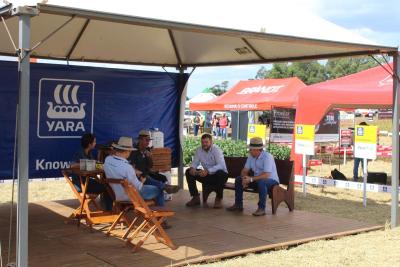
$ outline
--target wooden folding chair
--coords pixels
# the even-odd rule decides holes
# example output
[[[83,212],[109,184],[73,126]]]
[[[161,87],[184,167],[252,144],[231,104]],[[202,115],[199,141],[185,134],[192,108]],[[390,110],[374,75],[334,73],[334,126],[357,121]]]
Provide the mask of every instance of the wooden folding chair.
[[[96,210],[100,211],[101,209],[95,200],[98,196],[98,194],[86,194],[85,203],[84,202],[84,207],[81,215],[81,208],[83,200],[83,194],[82,190],[78,191],[78,189],[72,181],[72,179],[70,176],[70,172],[66,171],[62,171],[62,173],[66,181],[69,185],[76,198],[77,198],[80,204],[79,205],[72,213],[69,217],[68,219],[71,220],[75,219],[86,218],[86,210],[90,210],[90,205],[92,204],[95,208]]]
[[[112,190],[111,195],[113,199],[113,209],[115,213],[118,213],[118,215],[105,234],[110,235],[117,225],[123,222],[127,228],[121,238],[125,240],[134,227],[140,216],[135,210],[132,201],[118,201],[116,200],[114,191]],[[122,182],[124,179],[109,178],[104,181],[111,186],[109,187],[112,189],[111,184],[117,184],[122,186]],[[129,211],[133,211],[134,215],[133,220],[129,219],[128,214]],[[150,206],[155,204],[155,200],[149,200],[145,203]]]
[[[100,224],[110,224],[115,221],[117,215],[109,211],[105,211],[97,204],[95,200],[99,194],[92,194],[86,193],[88,186],[88,180],[95,175],[102,173],[99,171],[95,171],[91,172],[75,170],[71,169],[67,169],[62,171],[64,177],[69,185],[70,185],[71,189],[80,203],[80,207],[76,208],[69,218],[77,220],[77,226],[79,227],[81,219],[85,219],[86,225],[92,228],[93,225]],[[70,177],[72,173],[77,174],[79,177],[81,186],[81,190],[79,191],[72,181]],[[94,205],[94,209],[90,207]]]
[[[153,235],[157,241],[166,245],[172,249],[176,249],[177,248],[173,243],[165,231],[162,226],[162,222],[168,217],[174,216],[175,212],[163,209],[158,209],[154,207],[150,208],[146,202],[140,195],[134,186],[130,185],[127,180],[122,180],[121,184],[132,202],[134,207],[134,209],[137,214],[137,218],[142,217],[143,221],[126,240],[129,245],[133,239],[137,237],[142,230],[147,230],[144,235],[138,243],[133,247],[133,252],[135,252],[140,248],[150,235]]]

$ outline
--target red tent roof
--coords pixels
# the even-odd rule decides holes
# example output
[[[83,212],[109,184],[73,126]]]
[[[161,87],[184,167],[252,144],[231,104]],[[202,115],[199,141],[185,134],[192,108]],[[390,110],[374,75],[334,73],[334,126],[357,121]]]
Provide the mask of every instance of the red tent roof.
[[[305,88],[299,93],[296,115],[296,124],[318,124],[325,114],[333,108],[371,108],[375,107],[380,108],[391,108],[393,103],[392,95],[393,91],[393,77],[383,67],[379,66],[373,68],[340,78],[312,85]],[[292,156],[295,160],[295,174],[302,174],[301,155],[294,155],[292,148]],[[388,70],[394,66],[391,64],[383,66]]]
[[[222,95],[210,101],[202,103],[190,103],[189,108],[192,110],[215,110],[219,111],[226,110],[242,110],[246,111],[251,110],[270,110],[272,106],[287,107],[292,107],[295,105],[299,91],[306,86],[301,80],[296,77],[291,78],[241,81],[238,83],[231,89]]]
[[[393,77],[383,68],[379,66],[373,68],[340,78],[312,85],[305,88],[299,93],[297,106],[296,119],[296,123],[301,124],[317,124],[330,109],[335,108],[371,108],[375,107],[382,108],[391,108],[393,101],[392,97],[393,83]],[[390,70],[391,66],[385,65],[385,68]]]

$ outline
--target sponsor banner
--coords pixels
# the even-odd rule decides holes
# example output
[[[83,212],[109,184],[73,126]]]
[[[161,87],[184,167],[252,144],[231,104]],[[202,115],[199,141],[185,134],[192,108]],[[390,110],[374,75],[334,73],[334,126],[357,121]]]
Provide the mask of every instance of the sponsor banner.
[[[60,170],[68,167],[74,155],[80,148],[80,138],[83,133],[91,132],[95,134],[99,144],[115,140],[122,136],[129,136],[135,139],[141,129],[159,128],[164,134],[165,145],[173,150],[173,166],[177,165],[178,159],[179,137],[179,112],[180,94],[178,88],[179,75],[162,72],[138,71],[102,68],[48,64],[31,64],[31,75],[30,124],[25,126],[30,128],[30,157],[29,168],[30,178],[43,178],[60,176]],[[0,65],[0,121],[0,155],[0,179],[8,179],[12,177],[15,123],[18,88],[17,63],[2,61]]]
[[[315,141],[318,142],[339,142],[339,116],[340,112],[338,111],[330,111],[332,112],[328,112],[318,125],[316,127],[316,132]]]
[[[240,95],[257,94],[275,94],[279,92],[281,88],[285,87],[285,85],[277,85],[273,86],[263,86],[247,87],[236,93],[236,94]]]
[[[296,154],[309,155],[314,155],[315,151],[315,126],[313,125],[308,125],[296,124],[295,127],[295,152]]]
[[[266,125],[253,124],[249,124],[248,127],[247,137],[247,141],[248,145],[250,143],[250,139],[254,137],[261,137],[265,146],[266,132]]]
[[[375,159],[376,159],[377,153],[377,126],[362,126],[358,125],[355,129],[355,135],[354,156],[358,158]]]
[[[241,103],[243,104],[226,104],[224,105],[224,109],[229,110],[256,110],[258,109],[258,105],[256,104],[245,104]]]
[[[327,186],[333,186],[335,187],[349,189],[363,191],[363,183],[350,181],[336,180],[310,176],[306,176],[306,182],[307,184]],[[391,193],[392,189],[393,188],[389,185],[385,185],[373,184],[367,183],[367,184],[366,188],[368,192],[376,192]],[[299,175],[295,175],[295,183],[303,183],[303,176]],[[400,192],[400,188],[399,186],[399,190]]]
[[[272,112],[271,128],[270,139],[271,142],[280,143],[291,143],[293,140],[293,134],[294,126],[296,111],[295,109],[285,108],[273,108],[271,112]]]
[[[349,147],[351,146],[353,142],[352,141],[353,134],[352,130],[345,129],[341,129],[340,132],[340,146],[343,147]]]
[[[344,111],[340,111],[340,118],[341,122],[343,120],[349,120],[354,121],[355,118],[354,113],[349,113]]]

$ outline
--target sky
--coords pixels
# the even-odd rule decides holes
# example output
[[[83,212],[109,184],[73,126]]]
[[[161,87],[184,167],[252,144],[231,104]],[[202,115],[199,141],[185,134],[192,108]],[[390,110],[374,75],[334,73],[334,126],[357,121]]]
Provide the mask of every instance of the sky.
[[[81,8],[155,18],[185,22],[255,31],[260,31],[262,27],[266,32],[327,39],[380,44],[394,46],[400,46],[400,0],[394,0],[294,0],[248,0],[244,1],[218,0],[187,1],[179,0],[151,0],[141,1],[119,0],[110,1],[88,0],[48,0],[48,4],[65,5]],[[188,96],[192,97],[199,93],[206,88],[228,80],[230,88],[239,81],[254,78],[261,65],[242,66],[198,68],[194,71],[189,81],[188,88]],[[9,2],[33,5],[36,1],[17,0]],[[269,65],[264,65],[269,69]]]

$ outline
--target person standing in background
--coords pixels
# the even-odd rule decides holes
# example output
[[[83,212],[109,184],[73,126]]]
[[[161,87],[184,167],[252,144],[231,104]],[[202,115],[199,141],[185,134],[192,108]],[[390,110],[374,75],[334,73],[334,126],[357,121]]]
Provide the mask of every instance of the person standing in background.
[[[215,137],[219,136],[218,135],[218,132],[219,130],[217,126],[218,126],[218,119],[215,113],[212,120],[212,132]]]
[[[360,163],[361,163],[362,169],[362,173],[364,169],[364,162],[362,158],[358,158],[354,157],[353,175],[353,181],[356,182],[358,181],[358,172]],[[363,126],[367,126],[369,125],[365,122],[362,122],[358,125]],[[353,133],[356,134],[355,132]],[[355,131],[355,129],[353,130]],[[354,136],[353,137],[354,139]],[[354,144],[354,141],[353,142]]]
[[[227,137],[228,117],[227,119],[225,112],[222,117],[219,121],[220,129],[221,134],[220,134],[223,139],[226,139]]]
[[[201,122],[201,121],[200,117],[198,113],[196,113],[196,115],[193,122],[194,122],[194,136],[197,136],[198,134]]]

